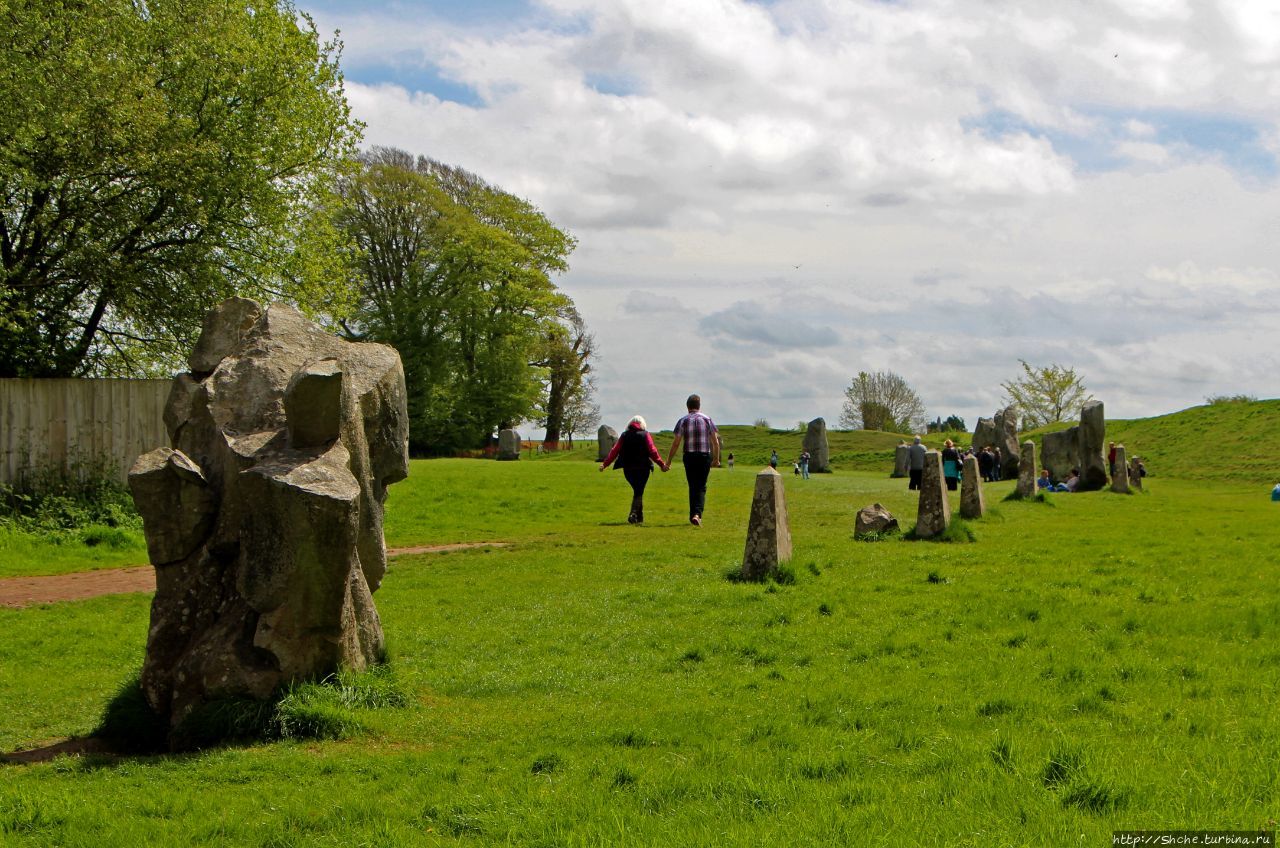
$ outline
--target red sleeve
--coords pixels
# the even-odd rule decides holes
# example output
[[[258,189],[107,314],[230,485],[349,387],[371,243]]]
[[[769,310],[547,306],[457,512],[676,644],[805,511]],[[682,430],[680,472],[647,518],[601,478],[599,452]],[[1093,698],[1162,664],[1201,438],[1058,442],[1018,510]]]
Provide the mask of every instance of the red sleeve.
[[[645,435],[646,435],[648,454],[650,458],[659,464],[663,461],[650,434],[646,431]]]
[[[615,442],[602,464],[602,467],[606,467],[614,462],[620,452],[621,446],[621,437],[615,441]]]

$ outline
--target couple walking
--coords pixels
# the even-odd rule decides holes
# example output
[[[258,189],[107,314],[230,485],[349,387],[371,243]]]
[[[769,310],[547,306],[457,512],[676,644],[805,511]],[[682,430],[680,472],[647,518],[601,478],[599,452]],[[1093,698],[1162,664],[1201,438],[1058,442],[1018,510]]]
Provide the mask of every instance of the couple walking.
[[[686,401],[687,413],[675,424],[673,441],[665,462],[655,446],[642,416],[634,416],[601,465],[601,472],[616,461],[615,469],[621,468],[634,493],[628,523],[643,523],[643,494],[655,462],[663,472],[668,471],[677,450],[683,445],[683,460],[689,491],[689,520],[692,525],[701,526],[705,502],[706,485],[711,468],[720,465],[720,446],[717,428],[710,418],[702,413],[700,396],[693,394]]]

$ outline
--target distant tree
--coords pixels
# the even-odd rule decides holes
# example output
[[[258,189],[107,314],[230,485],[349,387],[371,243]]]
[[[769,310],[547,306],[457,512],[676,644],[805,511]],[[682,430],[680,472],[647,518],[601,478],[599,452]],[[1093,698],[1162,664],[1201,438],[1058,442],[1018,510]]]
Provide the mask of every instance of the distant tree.
[[[6,0],[0,11],[0,376],[64,377],[91,374],[170,373],[185,356],[208,307],[231,294],[289,300],[311,313],[342,311],[352,299],[338,269],[339,242],[331,227],[303,224],[330,192],[355,150],[360,125],[351,118],[338,65],[339,43],[322,43],[312,22],[287,0],[232,3],[210,0]]]
[[[566,411],[586,389],[593,388],[587,382],[595,352],[595,338],[587,329],[582,317],[571,304],[562,309],[558,322],[548,322],[540,358],[534,363],[545,369],[545,391],[540,415],[536,419],[536,423],[545,428],[545,443],[556,443],[566,431],[565,422]]]
[[[561,433],[568,433],[571,448],[574,436],[579,433],[589,433],[599,427],[601,417],[599,405],[595,402],[596,386],[594,375],[588,374],[579,386],[579,390],[571,396],[565,407]]]
[[[1024,429],[1033,429],[1057,422],[1070,420],[1078,417],[1084,404],[1093,399],[1074,370],[1054,364],[1043,367],[1032,367],[1024,360],[1019,360],[1023,373],[1020,377],[1001,384],[1007,394],[1008,403],[1017,407],[1021,411]]]
[[[928,423],[927,427],[927,431],[931,433],[950,432],[967,432],[966,426],[963,418],[953,414],[944,419],[939,416],[935,420]]]
[[[766,419],[762,418],[757,418],[753,423],[753,427],[761,429],[770,429],[770,424]]]
[[[1219,405],[1232,404],[1251,403],[1257,401],[1257,397],[1246,394],[1238,394],[1232,395],[1223,394],[1205,397],[1207,405]]]
[[[901,375],[888,371],[869,373],[864,371],[855,376],[845,392],[845,399],[840,418],[841,426],[849,429],[880,430],[898,432],[923,428],[925,421],[924,406],[918,395]]]

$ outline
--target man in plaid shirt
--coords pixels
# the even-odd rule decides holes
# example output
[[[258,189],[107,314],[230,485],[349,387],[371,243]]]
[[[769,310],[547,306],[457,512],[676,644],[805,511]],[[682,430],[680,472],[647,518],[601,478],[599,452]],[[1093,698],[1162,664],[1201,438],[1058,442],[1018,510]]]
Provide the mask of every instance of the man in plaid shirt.
[[[684,445],[683,462],[689,489],[690,524],[700,527],[705,503],[706,484],[711,468],[720,466],[720,443],[717,428],[713,421],[700,411],[700,397],[696,394],[691,394],[686,403],[688,414],[677,421],[674,430],[674,438],[666,461],[669,466],[679,446]]]

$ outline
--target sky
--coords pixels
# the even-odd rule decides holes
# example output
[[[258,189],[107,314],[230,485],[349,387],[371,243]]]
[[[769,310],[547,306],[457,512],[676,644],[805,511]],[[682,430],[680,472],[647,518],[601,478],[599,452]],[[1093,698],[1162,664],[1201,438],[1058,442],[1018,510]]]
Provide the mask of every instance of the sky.
[[[555,281],[574,300],[598,342],[596,377],[603,422],[619,428],[638,412],[657,430],[672,427],[692,391],[716,421],[789,427],[820,416],[837,427],[846,389],[858,371],[895,371],[917,390],[930,418],[960,415],[970,427],[1004,404],[1003,383],[1020,375],[1019,360],[1074,368],[1111,418],[1148,417],[1197,405],[1217,394],[1280,397],[1280,5],[1271,0],[989,0],[377,0],[304,2],[323,34],[340,31],[348,101],[365,127],[365,144],[391,146],[460,166],[529,201],[578,240],[570,271]]]

